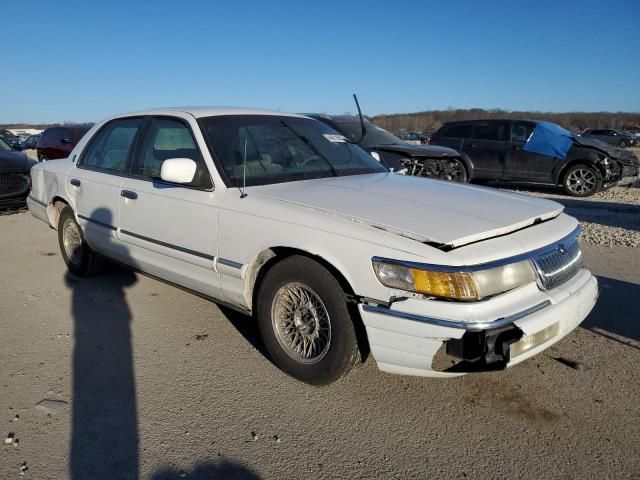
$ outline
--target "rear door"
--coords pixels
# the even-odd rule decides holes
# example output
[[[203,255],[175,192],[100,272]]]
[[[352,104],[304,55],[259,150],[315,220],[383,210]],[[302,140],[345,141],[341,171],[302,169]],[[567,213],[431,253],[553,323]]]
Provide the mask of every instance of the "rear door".
[[[464,141],[462,147],[463,153],[467,155],[472,165],[474,173],[474,178],[495,179],[501,179],[504,173],[506,160],[506,155],[509,148],[508,141],[508,122],[498,121],[489,121],[485,122],[479,122],[474,125],[472,137]]]
[[[220,298],[220,285],[219,274],[214,271],[214,259],[217,254],[217,224],[218,210],[222,199],[223,189],[216,191],[199,145],[204,145],[201,135],[197,138],[194,132],[200,133],[195,119],[191,125],[189,116],[176,113],[175,117],[151,117],[145,127],[144,137],[136,150],[129,174],[118,192],[121,215],[120,238],[129,248],[137,266],[147,272],[172,282],[213,297]],[[190,158],[196,162],[197,168],[194,180],[191,184],[170,184],[159,179],[163,161],[171,158]]]
[[[549,182],[553,180],[553,169],[556,162],[556,158],[522,150],[525,144],[532,134],[536,123],[523,121],[511,121],[509,149],[506,150],[505,178],[520,180]]]
[[[66,188],[77,215],[78,221],[82,227],[88,243],[96,250],[131,265],[131,259],[127,251],[118,245],[117,230],[119,222],[119,214],[120,192],[127,166],[144,120],[142,117],[113,120],[101,127],[87,144],[80,155],[77,163],[68,174]]]
[[[473,129],[473,124],[452,124],[450,125],[445,125],[434,135],[433,140],[429,143],[452,148],[461,153],[463,141],[472,137]]]

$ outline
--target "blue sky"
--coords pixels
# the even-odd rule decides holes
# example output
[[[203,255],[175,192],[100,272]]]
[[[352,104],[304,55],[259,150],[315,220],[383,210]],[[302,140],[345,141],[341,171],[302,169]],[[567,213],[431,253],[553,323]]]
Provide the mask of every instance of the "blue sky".
[[[175,1],[23,1],[3,2],[0,40],[5,54],[0,75],[0,122],[96,121],[108,115],[150,107],[184,105],[225,105],[258,107],[292,111],[341,113],[354,110],[350,94],[358,93],[366,115],[457,107],[520,109],[547,111],[640,111],[640,0],[619,1],[427,1],[255,2]]]

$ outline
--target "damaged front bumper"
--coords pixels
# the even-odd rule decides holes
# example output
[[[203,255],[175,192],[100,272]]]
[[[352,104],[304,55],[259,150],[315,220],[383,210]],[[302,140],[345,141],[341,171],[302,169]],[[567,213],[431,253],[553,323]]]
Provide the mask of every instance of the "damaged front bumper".
[[[633,165],[620,164],[617,162],[602,163],[601,166],[603,173],[603,181],[602,188],[607,189],[616,186],[625,186],[630,187],[636,185],[640,178],[640,168]]]
[[[450,377],[473,371],[484,371],[506,368],[521,362],[544,350],[564,337],[580,324],[592,309],[598,296],[597,280],[588,270],[582,269],[577,275],[557,288],[543,292],[534,284],[523,287],[509,294],[482,302],[462,304],[416,299],[409,299],[386,306],[359,304],[360,314],[366,329],[372,355],[382,371],[399,374],[438,377]],[[456,364],[444,369],[434,366],[434,357],[444,350],[458,360]]]

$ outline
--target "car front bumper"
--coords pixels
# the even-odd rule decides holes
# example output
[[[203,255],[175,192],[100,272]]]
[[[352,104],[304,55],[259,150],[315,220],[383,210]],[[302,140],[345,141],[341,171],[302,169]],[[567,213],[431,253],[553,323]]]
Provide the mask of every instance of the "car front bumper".
[[[446,318],[441,314],[433,316],[427,311],[430,301],[417,300],[392,303],[390,307],[360,304],[359,310],[367,332],[371,352],[380,370],[391,373],[433,377],[450,377],[460,375],[467,371],[480,371],[511,367],[539,353],[563,338],[580,324],[592,310],[598,296],[597,280],[588,270],[583,269],[571,279],[553,290],[538,293],[537,300],[520,306],[514,311],[504,314],[504,307],[499,300],[479,307],[470,304],[466,306],[466,319],[456,318]],[[439,370],[434,368],[434,358],[445,344],[448,350],[460,350],[460,345],[470,336],[488,339],[481,347],[486,353],[478,362],[471,362],[472,369],[462,371],[458,369]],[[509,330],[512,338],[501,345],[504,362],[486,363],[486,359],[497,354],[496,335]],[[510,348],[519,353],[511,358]],[[491,318],[490,310],[495,307],[496,314]]]

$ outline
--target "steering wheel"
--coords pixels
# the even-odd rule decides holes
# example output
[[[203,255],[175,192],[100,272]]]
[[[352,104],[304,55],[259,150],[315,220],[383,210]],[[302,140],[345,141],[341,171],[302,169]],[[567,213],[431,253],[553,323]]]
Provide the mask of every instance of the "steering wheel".
[[[304,167],[305,166],[309,163],[314,162],[320,163],[324,163],[321,158],[317,155],[312,155],[307,158],[300,163],[300,167]]]

